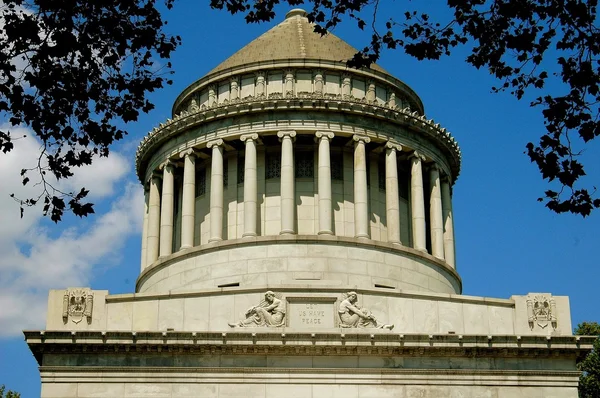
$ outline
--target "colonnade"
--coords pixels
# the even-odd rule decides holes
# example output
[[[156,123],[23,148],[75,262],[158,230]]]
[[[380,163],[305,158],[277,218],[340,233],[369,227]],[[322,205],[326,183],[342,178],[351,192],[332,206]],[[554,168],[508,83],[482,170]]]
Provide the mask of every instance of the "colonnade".
[[[142,270],[162,257],[172,254],[174,219],[174,176],[175,162],[169,159],[159,166],[159,171],[152,174],[146,196],[142,250]],[[453,226],[450,185],[448,178],[441,178],[439,167],[434,164],[429,167],[429,224],[431,248],[431,255],[455,267]],[[281,224],[280,234],[295,234],[295,193],[294,142],[296,131],[284,130],[277,133],[281,144],[280,208]],[[370,141],[369,137],[357,134],[352,136],[354,151],[353,171],[354,175],[354,236],[359,239],[369,239],[369,214],[366,146]],[[330,145],[335,133],[329,131],[316,131],[315,138],[318,143],[318,235],[333,235],[332,187]],[[257,145],[261,142],[257,133],[241,135],[240,140],[245,144],[244,177],[244,219],[242,239],[257,236],[258,189],[257,162]],[[228,146],[222,138],[207,142],[206,147],[211,150],[210,223],[209,243],[223,240],[224,180],[224,151]],[[388,242],[401,246],[400,203],[397,165],[399,153],[405,149],[395,141],[384,142],[385,155],[386,211]],[[425,197],[423,180],[425,156],[413,150],[409,156],[411,167],[410,191],[412,242],[414,249],[426,252],[426,226]],[[181,249],[191,248],[194,244],[195,206],[195,166],[198,153],[192,148],[178,154],[183,161],[183,182],[181,214]]]

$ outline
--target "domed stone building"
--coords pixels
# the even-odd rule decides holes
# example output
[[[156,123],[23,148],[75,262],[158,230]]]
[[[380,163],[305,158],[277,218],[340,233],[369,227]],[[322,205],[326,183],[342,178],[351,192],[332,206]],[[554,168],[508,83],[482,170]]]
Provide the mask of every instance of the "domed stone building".
[[[447,130],[425,116],[422,102],[413,90],[378,66],[357,70],[345,66],[357,50],[333,35],[317,36],[302,10],[291,10],[283,22],[256,39],[183,91],[174,102],[173,116],[148,134],[139,146],[136,159],[137,172],[146,194],[140,275],[133,295],[110,295],[105,291],[76,288],[50,292],[46,331],[25,331],[27,342],[41,365],[42,397],[496,397],[576,397],[578,376],[574,360],[590,351],[593,339],[572,337],[568,298],[539,293],[502,299],[463,296],[461,280],[456,268],[451,192],[460,172],[460,149]]]

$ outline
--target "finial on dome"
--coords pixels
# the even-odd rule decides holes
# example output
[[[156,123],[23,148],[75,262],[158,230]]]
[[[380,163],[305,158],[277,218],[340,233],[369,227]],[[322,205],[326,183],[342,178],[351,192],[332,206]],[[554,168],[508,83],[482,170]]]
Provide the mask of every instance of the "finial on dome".
[[[305,17],[307,16],[307,12],[304,10],[300,8],[295,8],[297,9],[293,9],[288,12],[285,17],[287,19],[291,18],[295,16]]]

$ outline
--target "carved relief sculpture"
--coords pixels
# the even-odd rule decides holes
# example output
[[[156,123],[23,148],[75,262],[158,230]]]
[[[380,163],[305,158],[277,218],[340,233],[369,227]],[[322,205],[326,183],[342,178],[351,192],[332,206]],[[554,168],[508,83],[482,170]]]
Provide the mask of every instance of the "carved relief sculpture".
[[[555,330],[557,326],[556,307],[555,300],[548,295],[538,295],[534,296],[529,296],[527,300],[527,309],[529,326],[532,331],[536,325],[542,329],[544,329],[550,324]]]
[[[80,323],[85,316],[88,323],[91,323],[93,306],[93,295],[90,289],[75,289],[70,291],[67,290],[63,298],[63,311],[62,315],[64,323],[67,323],[69,318],[76,324]]]
[[[371,312],[364,308],[361,308],[358,304],[358,297],[356,292],[352,291],[342,295],[342,300],[339,306],[338,313],[340,320],[340,327],[345,328],[376,328],[392,330],[395,326],[392,324],[380,324]]]
[[[229,323],[229,327],[279,327],[284,326],[284,322],[286,311],[285,304],[281,299],[276,297],[275,293],[271,291],[267,291],[265,294],[265,300],[261,301],[261,303],[248,309],[245,314],[246,318],[236,323]]]

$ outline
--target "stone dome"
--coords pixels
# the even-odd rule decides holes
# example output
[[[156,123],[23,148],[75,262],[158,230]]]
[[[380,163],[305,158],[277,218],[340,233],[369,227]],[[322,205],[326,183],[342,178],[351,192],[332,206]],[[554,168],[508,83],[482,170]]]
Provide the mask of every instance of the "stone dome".
[[[330,32],[323,36],[314,32],[314,25],[308,21],[306,11],[299,9],[294,9],[287,13],[285,20],[245,46],[209,72],[211,74],[255,62],[268,62],[297,59],[318,60],[345,63],[359,51]],[[377,64],[372,64],[371,69],[384,73],[388,73]]]

